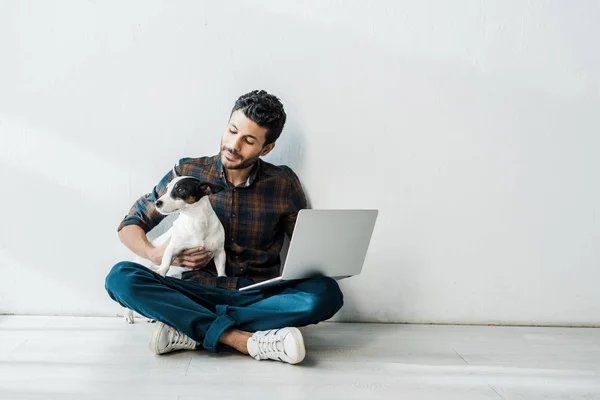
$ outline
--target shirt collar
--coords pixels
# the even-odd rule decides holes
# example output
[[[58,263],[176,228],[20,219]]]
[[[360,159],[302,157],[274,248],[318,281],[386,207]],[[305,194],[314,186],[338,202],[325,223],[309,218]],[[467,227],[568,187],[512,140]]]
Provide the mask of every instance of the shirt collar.
[[[243,186],[247,187],[253,184],[257,178],[258,172],[261,166],[261,159],[259,158],[253,167],[247,180],[243,185]],[[219,174],[219,178],[229,184],[226,179],[224,169],[221,160],[221,153],[217,154],[216,167]]]

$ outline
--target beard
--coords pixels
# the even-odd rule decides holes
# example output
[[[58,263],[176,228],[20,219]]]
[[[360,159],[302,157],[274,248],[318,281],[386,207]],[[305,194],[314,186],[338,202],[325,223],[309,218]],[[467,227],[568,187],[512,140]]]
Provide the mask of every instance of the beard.
[[[236,170],[245,169],[251,166],[258,161],[259,157],[260,157],[260,153],[253,157],[247,159],[243,157],[238,153],[235,150],[222,146],[221,153],[221,161],[225,169]],[[231,161],[226,158],[224,153],[227,151],[232,154],[238,158],[236,161]]]

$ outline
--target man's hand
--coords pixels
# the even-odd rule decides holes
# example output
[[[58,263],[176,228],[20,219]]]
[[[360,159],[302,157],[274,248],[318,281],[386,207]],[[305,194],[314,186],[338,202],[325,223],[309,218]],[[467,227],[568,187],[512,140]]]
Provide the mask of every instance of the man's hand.
[[[201,246],[193,248],[184,251],[175,257],[171,265],[192,268],[202,268],[206,266],[212,258],[213,254],[211,252],[207,251]],[[153,264],[157,265],[161,265],[163,255],[167,246],[168,246],[170,240],[167,240],[162,246],[153,248],[149,253],[148,257]]]
[[[202,268],[206,266],[212,258],[213,256],[212,252],[207,251],[201,246],[194,248],[183,251],[180,255],[176,256],[174,260],[172,265],[185,267],[192,268]]]

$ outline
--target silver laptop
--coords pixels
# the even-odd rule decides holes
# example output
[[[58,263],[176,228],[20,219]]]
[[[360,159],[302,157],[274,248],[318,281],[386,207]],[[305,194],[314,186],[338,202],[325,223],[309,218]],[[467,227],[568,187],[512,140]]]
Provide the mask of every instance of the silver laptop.
[[[238,289],[242,291],[256,289],[263,289],[281,284],[288,281],[309,278],[316,275],[324,275],[338,280],[359,274],[362,269],[378,213],[378,210],[322,210],[304,209],[299,211],[295,227],[281,276]]]

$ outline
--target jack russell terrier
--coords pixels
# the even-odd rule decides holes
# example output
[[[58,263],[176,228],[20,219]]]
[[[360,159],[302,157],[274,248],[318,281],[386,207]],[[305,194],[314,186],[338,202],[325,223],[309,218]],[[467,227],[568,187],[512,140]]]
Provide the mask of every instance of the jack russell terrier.
[[[170,229],[152,241],[152,245],[159,247],[170,237],[170,241],[165,250],[160,267],[155,265],[137,255],[134,260],[165,277],[171,269],[177,270],[169,276],[180,277],[182,271],[191,270],[185,267],[172,267],[171,264],[174,258],[184,250],[200,246],[206,251],[212,252],[217,273],[220,278],[226,276],[225,271],[226,254],[224,248],[225,237],[224,228],[209,202],[208,195],[223,191],[223,187],[200,181],[193,177],[187,176],[175,177],[168,185],[166,193],[155,201],[155,207],[161,214],[166,215],[178,212],[180,213]],[[124,316],[127,323],[134,323],[133,311],[125,308]]]

